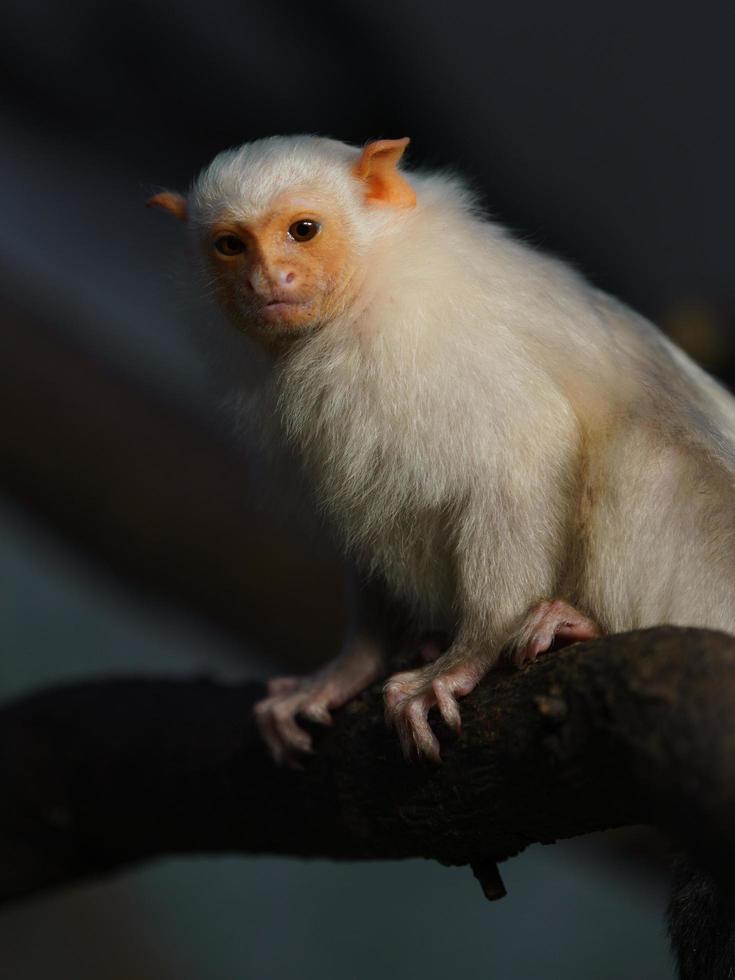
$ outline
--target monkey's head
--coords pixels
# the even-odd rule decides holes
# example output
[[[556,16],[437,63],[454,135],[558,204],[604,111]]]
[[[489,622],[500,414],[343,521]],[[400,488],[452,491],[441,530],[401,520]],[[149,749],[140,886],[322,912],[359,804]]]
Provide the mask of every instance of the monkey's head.
[[[204,258],[204,265],[225,310],[238,327],[267,346],[279,349],[290,340],[339,318],[351,309],[364,285],[365,255],[375,237],[385,232],[390,214],[414,208],[415,192],[397,166],[409,140],[378,140],[358,149],[336,141],[310,136],[266,138],[220,154],[198,177],[187,197],[169,191],[156,194],[146,204],[166,210],[188,223]]]

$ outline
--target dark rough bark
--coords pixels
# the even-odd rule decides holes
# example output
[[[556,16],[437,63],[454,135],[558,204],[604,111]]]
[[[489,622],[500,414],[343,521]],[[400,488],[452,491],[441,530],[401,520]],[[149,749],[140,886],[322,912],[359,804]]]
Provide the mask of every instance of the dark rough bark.
[[[301,771],[279,770],[270,763],[254,728],[249,709],[262,690],[258,685],[226,686],[206,681],[111,680],[51,690],[8,705],[0,713],[0,899],[7,902],[43,889],[98,875],[163,854],[223,851],[369,859],[423,856],[454,864],[488,865],[519,852],[529,844],[630,823],[651,823],[669,830],[702,860],[725,872],[735,864],[735,639],[708,631],[661,628],[578,645],[516,671],[498,672],[463,702],[464,729],[460,739],[443,738],[443,765],[427,768],[408,766],[400,756],[395,736],[384,727],[379,688],[373,688],[339,713],[333,728],[319,733],[318,750]]]

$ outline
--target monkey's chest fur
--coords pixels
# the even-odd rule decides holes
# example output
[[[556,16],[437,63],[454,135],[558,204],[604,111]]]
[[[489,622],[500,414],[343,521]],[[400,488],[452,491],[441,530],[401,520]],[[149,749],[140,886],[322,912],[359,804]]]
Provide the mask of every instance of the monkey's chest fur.
[[[331,452],[327,459],[315,458],[313,452],[306,453],[307,465],[321,504],[342,538],[346,548],[365,571],[379,574],[395,594],[410,603],[424,624],[445,627],[453,620],[456,603],[456,584],[454,570],[454,514],[450,499],[436,499],[436,488],[428,474],[431,469],[431,453],[419,461],[415,448],[408,457],[402,448],[384,444],[374,449],[371,463],[366,458],[366,447],[362,447],[359,474],[354,456],[344,448],[338,456]]]
[[[445,627],[454,620],[456,611],[456,581],[454,561],[457,502],[462,495],[457,483],[457,444],[448,449],[441,432],[451,433],[451,425],[435,426],[430,417],[433,404],[418,404],[421,394],[408,384],[375,383],[369,370],[345,371],[344,359],[301,356],[279,377],[279,409],[287,435],[301,456],[321,507],[338,531],[346,547],[364,569],[381,575],[393,593],[409,602],[423,622]]]

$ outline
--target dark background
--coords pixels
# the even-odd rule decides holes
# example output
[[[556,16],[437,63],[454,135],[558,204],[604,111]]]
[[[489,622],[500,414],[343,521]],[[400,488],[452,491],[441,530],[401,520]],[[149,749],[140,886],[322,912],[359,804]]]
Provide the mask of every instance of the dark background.
[[[1,696],[5,698],[63,677],[127,671],[211,671],[232,677],[312,664],[333,653],[340,633],[339,573],[331,549],[308,516],[286,507],[262,482],[246,439],[236,437],[221,404],[225,384],[211,352],[225,342],[246,386],[252,359],[191,289],[181,226],[141,207],[146,196],[163,186],[184,190],[199,168],[225,147],[273,133],[314,132],[351,142],[410,135],[410,165],[454,167],[479,189],[490,210],[528,240],[565,256],[597,282],[655,319],[704,364],[732,382],[735,298],[730,237],[735,226],[732,31],[727,5],[543,3],[486,4],[422,2],[261,3],[4,3],[0,27],[0,482]],[[5,913],[0,918],[0,978],[306,977],[445,976],[448,970],[505,978],[669,976],[661,919],[663,879],[653,858],[632,850],[628,840],[533,849],[505,869],[510,898],[486,907],[470,874],[417,863],[358,867],[276,861],[176,861]]]

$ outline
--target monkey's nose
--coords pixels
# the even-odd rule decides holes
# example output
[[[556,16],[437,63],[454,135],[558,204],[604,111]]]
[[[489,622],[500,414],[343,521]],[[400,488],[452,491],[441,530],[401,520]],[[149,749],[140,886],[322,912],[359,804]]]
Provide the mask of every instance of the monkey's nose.
[[[248,279],[248,284],[255,294],[266,298],[279,293],[288,293],[298,285],[298,278],[295,271],[287,267],[281,268],[265,268],[257,266],[251,270]]]
[[[286,269],[278,270],[277,277],[278,285],[288,287],[292,286],[296,279],[296,273],[292,270]]]

